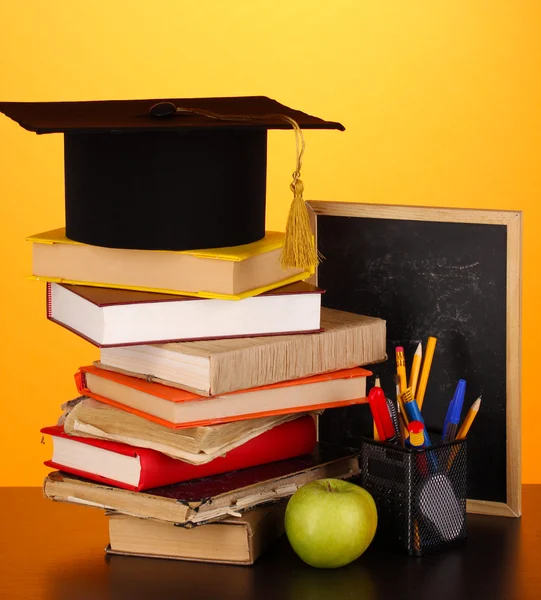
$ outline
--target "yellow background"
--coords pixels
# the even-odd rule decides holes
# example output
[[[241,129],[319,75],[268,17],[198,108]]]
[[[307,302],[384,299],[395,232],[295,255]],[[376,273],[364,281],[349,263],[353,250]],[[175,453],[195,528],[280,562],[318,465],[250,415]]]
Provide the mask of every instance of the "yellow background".
[[[267,95],[300,110],[346,124],[346,132],[308,132],[303,175],[307,198],[313,199],[524,210],[523,382],[523,482],[541,482],[541,463],[537,458],[541,420],[536,366],[541,329],[539,317],[541,244],[541,165],[541,4],[535,0],[336,0],[322,3],[313,0],[143,1],[4,0],[0,5],[0,100],[45,101],[236,95]],[[98,357],[97,349],[45,319],[44,285],[24,280],[31,270],[30,249],[25,236],[64,225],[62,135],[36,136],[0,116],[1,338],[1,422],[2,485],[39,485],[46,470],[41,464],[51,449],[40,443],[39,427],[56,422],[60,404],[76,395],[72,377],[77,367]],[[270,133],[267,228],[283,229],[290,197],[288,186],[294,160],[292,133]]]

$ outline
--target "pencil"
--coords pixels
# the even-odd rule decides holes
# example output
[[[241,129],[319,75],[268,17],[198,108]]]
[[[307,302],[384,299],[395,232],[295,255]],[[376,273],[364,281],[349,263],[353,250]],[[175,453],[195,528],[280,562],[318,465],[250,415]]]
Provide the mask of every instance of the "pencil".
[[[419,523],[418,519],[414,519],[413,529],[414,527],[413,536],[413,544],[414,550],[419,551],[421,550],[421,544],[419,527]]]
[[[397,404],[399,408],[399,415],[400,413],[405,428],[407,433],[407,426],[408,426],[410,421],[405,409],[403,398],[401,394],[397,396]],[[406,437],[410,437],[408,432],[406,436]]]
[[[416,398],[419,409],[420,411],[422,409],[431,367],[437,340],[437,338],[430,336],[427,342],[426,351],[420,376]]]
[[[396,361],[397,373],[399,380],[400,393],[403,393],[407,387],[407,380],[405,362],[404,351],[403,347],[399,346],[396,349]]]
[[[475,419],[480,408],[481,402],[481,396],[472,404],[465,418],[463,423],[458,432],[455,439],[465,439],[473,422]]]
[[[465,418],[463,423],[458,432],[455,439],[457,440],[461,439],[465,439],[473,422],[477,415],[479,411],[481,403],[481,395],[472,405],[469,410]],[[452,449],[448,460],[447,469],[449,471],[459,451],[460,447],[455,445]]]
[[[422,345],[423,344],[419,343],[415,352],[413,359],[411,371],[410,375],[409,386],[412,391],[413,397],[416,398],[417,384],[421,365],[422,359]]]
[[[397,405],[397,410],[399,418],[400,432],[400,441],[402,445],[405,445],[405,440],[409,437],[407,416],[404,411],[403,404],[401,402],[399,385],[398,380],[398,376],[395,374],[396,399]]]

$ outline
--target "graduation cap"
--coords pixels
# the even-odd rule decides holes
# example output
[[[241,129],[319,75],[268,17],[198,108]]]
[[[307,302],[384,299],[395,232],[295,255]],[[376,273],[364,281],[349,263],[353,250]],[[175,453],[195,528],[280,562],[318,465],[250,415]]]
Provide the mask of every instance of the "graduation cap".
[[[66,234],[69,239],[93,245],[128,249],[181,250],[242,245],[264,238],[265,232],[267,129],[295,129],[297,157],[291,188],[294,198],[287,225],[282,265],[305,268],[317,262],[302,193],[300,173],[304,143],[301,129],[345,129],[340,123],[330,122],[287,107],[266,96],[221,98],[35,103],[2,102],[0,111],[28,130],[39,134],[64,133]]]

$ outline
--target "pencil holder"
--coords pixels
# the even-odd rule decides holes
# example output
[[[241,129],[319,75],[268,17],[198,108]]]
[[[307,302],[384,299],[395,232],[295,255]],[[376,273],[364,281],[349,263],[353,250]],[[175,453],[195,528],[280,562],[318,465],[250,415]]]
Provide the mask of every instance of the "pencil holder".
[[[467,452],[466,439],[441,444],[441,437],[431,432],[430,436],[433,444],[430,448],[413,449],[365,438],[362,439],[360,456],[361,484],[374,498],[378,512],[378,525],[375,542],[406,551],[413,556],[418,556],[456,544],[464,540],[466,535]]]

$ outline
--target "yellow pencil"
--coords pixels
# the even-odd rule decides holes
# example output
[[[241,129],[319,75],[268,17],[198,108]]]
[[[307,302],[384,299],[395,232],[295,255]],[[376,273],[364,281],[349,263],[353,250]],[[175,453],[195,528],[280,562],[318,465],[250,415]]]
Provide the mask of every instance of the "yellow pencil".
[[[422,409],[431,367],[437,340],[437,338],[430,336],[427,341],[426,352],[424,359],[419,381],[416,397],[417,404],[420,410]]]
[[[380,441],[380,439],[378,431],[374,420],[373,425],[373,436],[375,441]],[[376,376],[375,379],[374,387],[381,387],[380,383],[380,379],[379,376]]]
[[[418,379],[422,360],[422,345],[423,344],[419,343],[415,352],[413,359],[412,366],[410,374],[409,386],[412,391],[413,397],[416,398],[416,392]]]
[[[465,439],[473,422],[476,417],[481,405],[481,396],[472,404],[465,418],[463,423],[458,432],[455,439]]]
[[[481,403],[481,396],[472,404],[466,416],[462,425],[457,434],[455,439],[465,439],[473,422],[477,415],[479,411]],[[449,471],[459,451],[460,446],[454,446],[452,449],[448,460],[447,469]]]
[[[403,347],[399,346],[396,349],[396,361],[397,373],[399,380],[400,393],[403,393],[407,387],[407,379],[406,372],[404,351]]]

